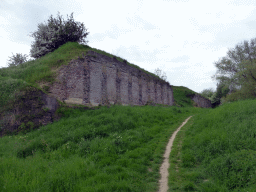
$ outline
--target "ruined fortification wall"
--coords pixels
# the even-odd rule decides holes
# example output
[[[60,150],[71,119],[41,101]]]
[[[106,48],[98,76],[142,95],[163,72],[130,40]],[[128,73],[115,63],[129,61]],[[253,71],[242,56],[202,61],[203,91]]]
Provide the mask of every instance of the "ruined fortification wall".
[[[207,108],[211,108],[212,106],[211,101],[209,99],[205,98],[198,94],[195,94],[191,99],[200,107]]]
[[[113,104],[117,103],[125,105],[144,105],[148,102],[152,101],[155,103],[170,105],[174,104],[173,92],[170,84],[129,65],[125,62],[121,62],[116,59],[92,51],[88,51],[86,56],[83,57],[76,60],[72,60],[69,64],[60,68],[58,72],[57,81],[51,86],[49,91],[51,95],[62,101],[69,103],[82,104],[90,104],[94,106],[101,104],[103,105],[108,104]]]

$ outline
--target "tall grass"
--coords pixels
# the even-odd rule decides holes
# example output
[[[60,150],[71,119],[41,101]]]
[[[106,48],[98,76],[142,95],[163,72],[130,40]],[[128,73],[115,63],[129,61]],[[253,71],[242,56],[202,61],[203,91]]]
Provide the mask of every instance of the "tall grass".
[[[140,191],[156,191],[158,187],[159,169],[166,143],[173,132],[189,115],[196,113],[204,109],[151,106],[136,107],[126,106],[114,106],[110,107],[102,107],[96,110],[92,110],[72,109],[63,107],[58,110],[64,117],[58,121],[26,134],[21,134],[14,136],[6,136],[0,139],[0,191],[115,191],[129,191],[133,192]]]
[[[256,181],[256,121],[255,117],[256,111],[256,101],[251,99],[226,104],[208,112],[194,117],[192,125],[183,127],[186,131],[181,133],[177,140],[176,147],[181,149],[181,154],[174,150],[172,156],[172,161],[173,165],[171,169],[171,175],[169,182],[171,189],[178,191],[255,191]],[[174,178],[177,174],[177,179]]]

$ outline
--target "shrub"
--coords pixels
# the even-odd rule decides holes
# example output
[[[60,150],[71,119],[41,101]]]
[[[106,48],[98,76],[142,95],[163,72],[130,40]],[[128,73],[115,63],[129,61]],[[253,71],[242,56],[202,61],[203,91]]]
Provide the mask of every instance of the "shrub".
[[[38,25],[38,29],[36,32],[32,33],[31,37],[35,37],[35,41],[32,43],[32,47],[30,51],[31,57],[35,58],[39,58],[47,54],[48,53],[52,52],[58,48],[62,45],[68,42],[74,42],[85,43],[89,42],[84,40],[89,33],[86,28],[85,28],[83,23],[77,22],[74,21],[73,16],[73,12],[66,22],[58,13],[58,17],[56,19],[52,17],[52,14],[50,17],[47,24],[42,23]]]
[[[7,61],[8,67],[10,67],[19,65],[28,61],[27,57],[28,57],[25,53],[24,55],[21,53],[16,53],[16,55],[13,54],[13,52],[11,57],[9,57],[8,63]]]

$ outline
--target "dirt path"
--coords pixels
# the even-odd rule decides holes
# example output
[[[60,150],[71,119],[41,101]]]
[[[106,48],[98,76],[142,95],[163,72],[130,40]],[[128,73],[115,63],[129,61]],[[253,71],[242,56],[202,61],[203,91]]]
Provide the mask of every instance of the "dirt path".
[[[173,143],[174,139],[175,139],[176,135],[178,132],[187,122],[192,116],[190,116],[190,117],[186,119],[178,129],[174,132],[169,140],[168,144],[167,144],[164,156],[164,161],[161,166],[160,169],[161,179],[159,180],[160,186],[159,191],[157,192],[167,192],[168,188],[168,178],[169,172],[168,173],[169,164],[169,157]]]

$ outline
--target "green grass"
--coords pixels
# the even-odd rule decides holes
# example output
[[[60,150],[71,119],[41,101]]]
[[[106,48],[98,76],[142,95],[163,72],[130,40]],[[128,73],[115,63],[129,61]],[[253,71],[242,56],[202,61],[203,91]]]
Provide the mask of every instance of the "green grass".
[[[193,107],[195,105],[193,101],[189,96],[190,95],[196,94],[197,93],[191,90],[186,87],[182,86],[172,86],[173,90],[173,94],[175,102],[176,107],[177,106],[184,107]]]
[[[169,186],[174,191],[210,191],[214,192],[223,191],[255,191],[256,181],[256,122],[255,118],[256,110],[256,100],[246,100],[225,104],[215,109],[211,109],[195,116],[191,120],[177,136],[171,156],[170,161],[171,165],[170,169]]]
[[[0,191],[133,191],[158,191],[159,169],[163,159],[163,154],[169,138],[187,117],[194,115],[176,136],[170,159],[169,191],[255,191],[256,181],[256,123],[255,119],[256,105],[255,100],[247,100],[224,104],[216,109],[210,109],[194,108],[195,103],[188,96],[197,93],[183,86],[172,86],[176,106],[126,106],[96,107],[87,110],[83,107],[69,108],[64,105],[58,110],[62,117],[59,121],[24,134],[5,136],[0,139]],[[89,49],[113,58],[109,53],[76,43],[68,43],[51,53],[39,59],[27,62],[15,67],[5,68],[0,69],[0,113],[8,108],[12,107],[11,103],[20,96],[27,87],[35,87],[47,93],[47,90],[39,87],[39,82],[53,82],[56,75],[54,71],[63,65],[67,65],[71,60],[81,58]],[[144,71],[135,65],[128,63],[130,65]],[[117,57],[118,61],[123,61],[121,57]]]
[[[60,108],[58,112],[64,116],[58,121],[25,134],[6,136],[0,139],[0,191],[129,191],[133,192],[150,191],[154,191],[158,190],[159,168],[162,162],[165,146],[169,138],[176,129],[187,117],[205,109],[152,106],[145,106],[141,107],[137,106],[113,106],[111,107],[101,107],[96,110],[84,110],[81,108],[73,109],[65,107]]]

